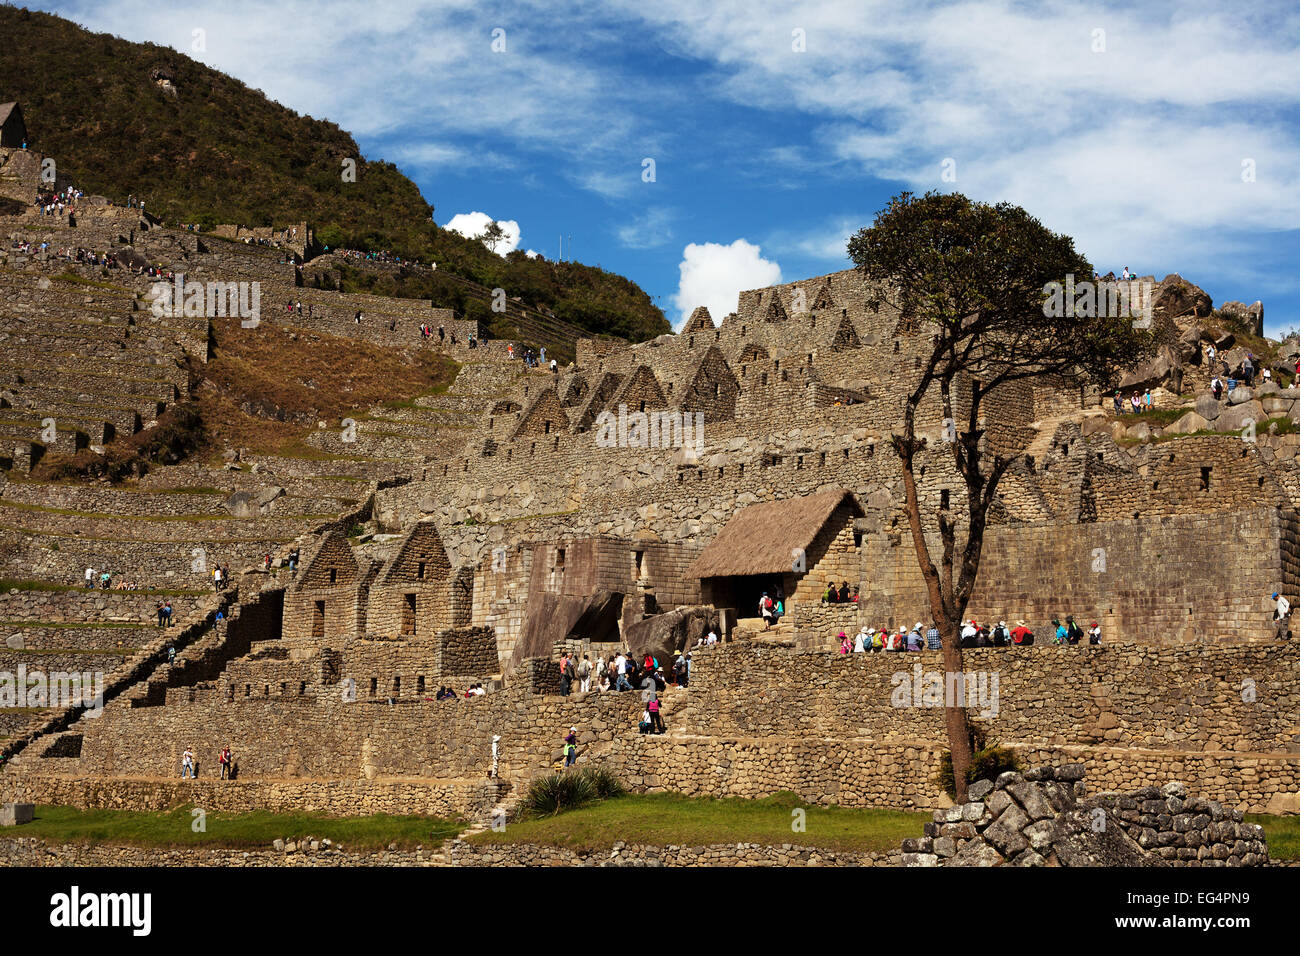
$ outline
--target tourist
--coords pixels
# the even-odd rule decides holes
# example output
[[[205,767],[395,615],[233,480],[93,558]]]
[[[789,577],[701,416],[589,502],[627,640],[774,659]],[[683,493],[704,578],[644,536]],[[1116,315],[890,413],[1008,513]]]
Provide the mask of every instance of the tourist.
[[[621,651],[616,659],[616,670],[617,676],[616,685],[616,690],[621,691],[630,691],[632,688],[628,678],[628,660]]]
[[[841,603],[848,603],[850,595],[848,581],[843,581],[838,592],[838,601]]]
[[[566,651],[559,662],[560,680],[560,692],[562,696],[569,696],[572,683],[575,673],[572,663]]]
[[[873,631],[872,640],[872,652],[882,652],[886,649],[887,633],[883,628],[878,628]]]
[[[784,599],[781,591],[778,587],[776,594],[773,610],[773,625],[778,624],[780,620],[784,615]]]
[[[922,634],[922,623],[918,621],[907,635],[907,650],[910,652],[921,652],[924,648],[924,640]]]
[[[1071,645],[1076,645],[1080,642],[1084,635],[1082,628],[1075,622],[1072,616],[1067,616],[1065,629],[1067,643]]]
[[[896,634],[891,635],[890,642],[888,650],[892,652],[902,652],[906,650],[906,632],[904,627],[900,625]]]
[[[705,639],[705,643],[708,645],[715,645],[718,641],[718,636],[716,631],[717,630],[711,627],[709,632]]]
[[[977,634],[977,629],[975,619],[970,619],[964,625],[960,633],[960,647],[966,648],[975,646],[975,641]]]
[[[93,590],[94,586],[95,570],[93,567],[87,567],[85,571],[85,588]]]
[[[662,735],[666,730],[661,713],[661,705],[657,695],[651,698],[647,705],[647,710],[649,714],[652,725],[652,732],[658,735]]]
[[[1067,636],[1067,629],[1058,619],[1053,618],[1050,623],[1055,627],[1053,643],[1057,645],[1065,644]]]
[[[228,745],[219,753],[219,761],[221,769],[220,774],[220,779],[233,779],[232,764],[232,754],[230,746]]]
[[[172,602],[168,598],[164,603],[163,611],[165,626],[170,627],[172,623],[173,609]]]
[[[1141,401],[1138,391],[1133,391],[1130,401],[1132,408],[1134,414],[1141,414]]]
[[[1012,630],[1011,635],[1013,643],[1018,646],[1031,646],[1034,642],[1034,634],[1027,626],[1025,621],[1022,619],[1016,622],[1016,628]]]
[[[564,737],[564,768],[566,769],[576,763],[576,727],[571,727],[568,734]]]
[[[588,655],[584,654],[582,660],[579,664],[576,670],[576,674],[579,681],[580,692],[585,693],[590,691],[591,687],[591,681],[592,667]]]
[[[1247,387],[1252,386],[1255,369],[1252,360],[1252,356],[1249,352],[1242,364],[1243,379]]]
[[[996,647],[1006,647],[1010,642],[1010,634],[1005,621],[999,621],[992,634],[992,644]]]
[[[688,687],[689,681],[689,652],[680,652],[673,666],[674,681],[679,687],[684,688]]]
[[[1117,391],[1114,397],[1113,402],[1116,414],[1120,415],[1124,414],[1124,406],[1122,401],[1121,392]]]
[[[157,616],[157,623],[159,627],[164,626],[164,611],[163,602],[161,601],[156,603],[155,611]]]
[[[1276,591],[1271,596],[1276,602],[1274,613],[1274,619],[1276,623],[1276,637],[1280,640],[1288,640],[1291,635],[1288,625],[1288,621],[1291,608],[1290,602]]]
[[[846,634],[843,630],[839,632],[840,644],[840,654],[845,655],[849,653],[850,649],[850,643]]]
[[[854,639],[853,648],[853,653],[864,653],[869,639],[866,626],[864,625],[857,634]]]
[[[1152,411],[1152,396],[1149,388],[1145,391],[1143,400],[1144,406],[1144,410],[1148,413]]]
[[[772,617],[774,609],[774,603],[767,592],[763,592],[759,605],[760,614],[765,624],[765,629],[770,628],[772,623]]]
[[[187,746],[184,751],[182,757],[182,779],[191,778],[195,778],[193,751]]]
[[[937,627],[937,623],[933,622],[926,632],[926,646],[928,650],[940,650],[942,646],[940,633]]]
[[[648,707],[644,710],[638,728],[638,732],[643,735],[648,734],[653,727]]]
[[[1223,383],[1217,375],[1212,378],[1210,385],[1211,390],[1216,401],[1221,400],[1223,388]]]
[[[838,603],[838,593],[833,581],[828,581],[826,591],[824,595],[823,600],[829,603]]]
[[[1091,627],[1089,631],[1089,643],[1092,645],[1099,645],[1101,642],[1101,629],[1097,621],[1095,620],[1091,622]]]

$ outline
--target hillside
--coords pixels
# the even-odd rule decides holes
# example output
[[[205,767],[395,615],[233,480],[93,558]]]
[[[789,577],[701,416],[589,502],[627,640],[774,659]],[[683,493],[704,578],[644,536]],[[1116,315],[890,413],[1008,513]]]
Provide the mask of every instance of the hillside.
[[[260,225],[308,220],[320,243],[333,247],[391,251],[406,258],[438,262],[439,268],[490,287],[503,287],[532,307],[543,308],[594,333],[611,333],[642,341],[671,329],[645,292],[622,277],[575,263],[538,264],[519,255],[506,262],[476,242],[438,228],[432,220],[434,208],[392,163],[366,160],[352,136],[332,122],[301,115],[272,101],[260,91],[169,48],[92,33],[58,16],[0,5],[0,36],[5,37],[5,55],[0,60],[0,100],[21,102],[32,146],[57,161],[60,178],[124,204],[129,194],[146,197],[149,211],[169,222]],[[357,160],[356,182],[343,182],[341,163],[349,157]],[[393,289],[389,294],[438,294],[435,289]]]

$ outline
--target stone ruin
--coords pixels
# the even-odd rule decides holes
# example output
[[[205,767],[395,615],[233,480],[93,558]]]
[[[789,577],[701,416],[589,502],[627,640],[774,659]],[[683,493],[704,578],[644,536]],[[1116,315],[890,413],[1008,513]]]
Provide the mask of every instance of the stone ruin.
[[[968,787],[968,802],[935,811],[923,837],[903,841],[901,863],[908,867],[969,866],[1248,867],[1267,865],[1269,855],[1262,826],[1244,822],[1242,811],[1226,809],[1219,802],[1189,795],[1187,787],[1177,781],[1124,793],[1104,792],[1089,796],[1083,763],[1074,763],[1001,773],[995,781],[979,779]]]
[[[0,216],[0,467],[0,573],[47,586],[0,595],[4,671],[24,663],[106,671],[109,699],[99,719],[52,707],[0,715],[0,799],[157,807],[184,795],[168,779],[187,740],[204,756],[233,741],[242,761],[239,786],[213,792],[232,809],[319,804],[337,812],[483,812],[508,802],[555,758],[557,727],[580,726],[584,761],[606,763],[638,790],[749,798],[792,789],[810,801],[933,810],[946,802],[933,783],[946,740],[939,711],[891,708],[889,655],[838,656],[836,634],[924,619],[928,607],[902,510],[902,478],[888,442],[925,344],[849,270],[740,293],[736,310],[719,321],[698,309],[678,333],[635,344],[594,336],[514,304],[509,319],[565,362],[555,373],[510,359],[511,341],[478,338],[478,324],[422,301],[348,294],[303,279],[339,268],[393,269],[332,253],[299,265],[311,224],[256,230],[231,226],[228,238],[167,227],[130,209],[84,202],[74,216]],[[1238,370],[1246,354],[1231,316],[1257,332],[1263,305],[1226,304],[1217,315],[1207,292],[1170,275],[1153,296],[1159,355],[1125,380],[1180,417],[1164,427],[1110,416],[1109,396],[1051,379],[1016,384],[988,397],[986,442],[1016,459],[994,504],[970,614],[982,620],[1029,618],[1038,631],[1056,614],[1101,622],[1102,647],[970,651],[967,659],[1003,676],[1003,704],[993,730],[1028,763],[1059,767],[985,793],[975,820],[936,820],[932,827],[969,824],[1002,859],[1070,857],[1070,844],[988,844],[977,824],[1004,793],[1035,828],[1040,823],[1008,788],[1024,784],[1098,810],[1061,765],[1081,761],[1098,784],[1145,797],[1116,796],[1110,839],[1166,863],[1229,845],[1220,813],[1300,811],[1300,656],[1274,637],[1268,594],[1300,598],[1300,438],[1277,424],[1300,422],[1300,401],[1274,384],[1212,398],[1209,378]],[[224,463],[159,466],[127,487],[31,481],[30,472],[48,451],[96,447],[143,431],[198,391],[212,326],[209,318],[153,315],[150,279],[19,248],[19,243],[103,249],[193,275],[262,283],[264,335],[334,335],[390,350],[396,362],[413,349],[438,350],[460,366],[447,392],[361,414],[350,441],[332,421],[307,434],[308,455],[229,449]],[[695,652],[692,685],[665,693],[666,736],[638,737],[639,700],[600,694],[558,696],[557,656],[690,649],[713,627],[725,643]],[[961,483],[939,444],[941,410],[926,402],[918,425],[934,443],[918,457],[918,487],[927,528],[965,507]],[[598,444],[599,422],[646,414],[704,423],[699,441],[622,429],[613,445]],[[1213,811],[1156,810],[1146,783],[1176,778],[1226,809]],[[5,190],[33,199],[40,154],[0,149]],[[137,582],[140,591],[66,590],[91,566]],[[757,596],[780,586],[788,613],[769,633],[756,620]],[[154,592],[174,591],[175,626],[153,625]],[[436,688],[486,686],[485,697],[434,705]],[[827,581],[848,582],[859,600],[841,605],[819,600]],[[232,566],[233,588],[213,592],[209,561]],[[419,324],[455,331],[457,342],[420,339]],[[1254,443],[1238,434],[1250,416],[1260,425]],[[1300,353],[1281,347],[1277,374]],[[498,735],[500,776],[488,778]],[[928,652],[906,662],[939,666]]]

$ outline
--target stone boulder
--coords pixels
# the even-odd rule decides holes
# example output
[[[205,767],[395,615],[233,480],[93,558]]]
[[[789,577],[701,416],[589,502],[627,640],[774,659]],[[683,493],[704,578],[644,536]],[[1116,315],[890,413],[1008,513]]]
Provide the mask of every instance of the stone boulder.
[[[1212,393],[1204,393],[1197,398],[1195,405],[1195,412],[1204,419],[1211,422],[1215,420],[1219,415],[1222,407],[1220,402],[1214,398]]]
[[[1216,431],[1225,432],[1239,431],[1246,427],[1247,423],[1252,420],[1258,425],[1265,420],[1265,415],[1262,405],[1258,402],[1251,401],[1230,406],[1223,410],[1212,426]]]
[[[710,605],[688,605],[641,620],[625,627],[624,638],[633,656],[639,659],[647,653],[654,655],[666,669],[678,651],[694,647],[700,637],[705,636],[711,628],[718,628],[718,611]]]
[[[1247,387],[1240,385],[1225,394],[1225,400],[1228,405],[1238,405],[1252,400],[1255,396],[1253,390]]]
[[[1164,428],[1164,433],[1171,434],[1192,434],[1198,431],[1210,428],[1210,422],[1195,411],[1189,411],[1174,423]]]
[[[1206,292],[1177,274],[1172,274],[1165,277],[1154,292],[1152,300],[1154,316],[1177,320],[1184,317],[1206,318],[1212,313],[1213,300]]]

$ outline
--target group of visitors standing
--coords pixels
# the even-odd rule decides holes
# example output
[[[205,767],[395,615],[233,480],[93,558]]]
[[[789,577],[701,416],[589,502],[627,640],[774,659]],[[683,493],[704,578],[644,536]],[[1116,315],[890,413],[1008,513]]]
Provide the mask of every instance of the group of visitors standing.
[[[919,620],[910,629],[901,625],[895,630],[864,625],[853,639],[843,631],[838,632],[840,654],[872,652],[916,652],[942,649],[942,640],[937,624],[932,622],[927,629]],[[1009,627],[1006,621],[980,623],[972,618],[963,623],[959,633],[960,646],[964,648],[985,647],[1030,646],[1036,642],[1036,636],[1023,619],[1015,621],[1015,627]],[[1094,619],[1087,631],[1069,614],[1063,623],[1058,617],[1051,620],[1051,643],[1072,645],[1086,642],[1091,645],[1100,645],[1102,629]]]

